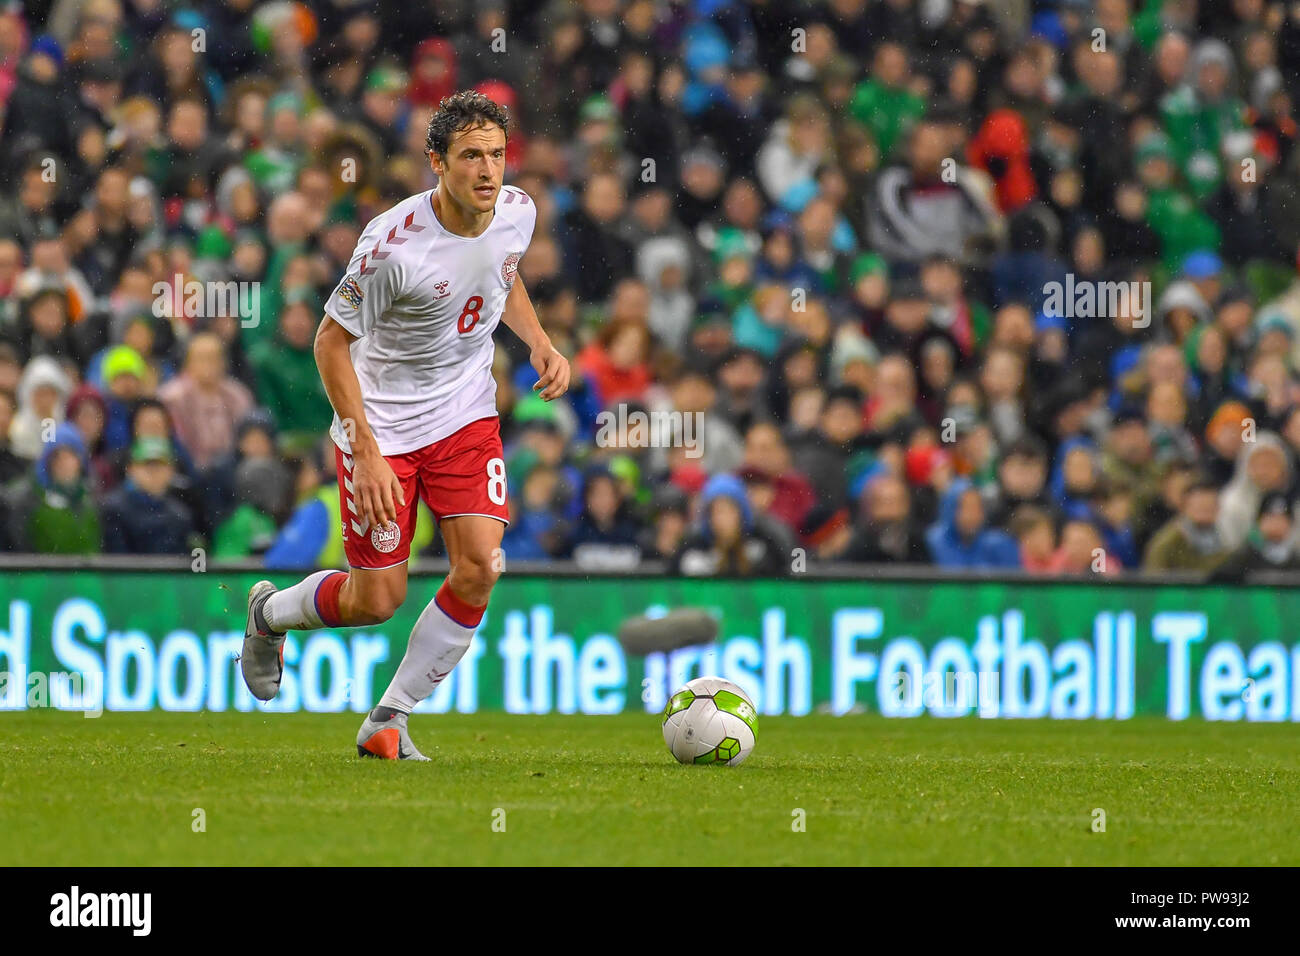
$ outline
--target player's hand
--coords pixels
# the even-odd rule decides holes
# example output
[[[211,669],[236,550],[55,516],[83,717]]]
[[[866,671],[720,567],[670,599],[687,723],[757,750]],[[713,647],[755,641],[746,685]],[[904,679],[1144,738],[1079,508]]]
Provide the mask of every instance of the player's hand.
[[[386,528],[397,519],[398,509],[406,504],[401,484],[385,458],[377,452],[354,455],[353,484],[354,499],[366,521],[373,527]]]
[[[540,397],[548,402],[565,394],[569,386],[570,378],[570,370],[568,360],[549,343],[532,350],[530,354],[530,362],[539,376],[539,380],[534,386],[534,391],[540,392]]]

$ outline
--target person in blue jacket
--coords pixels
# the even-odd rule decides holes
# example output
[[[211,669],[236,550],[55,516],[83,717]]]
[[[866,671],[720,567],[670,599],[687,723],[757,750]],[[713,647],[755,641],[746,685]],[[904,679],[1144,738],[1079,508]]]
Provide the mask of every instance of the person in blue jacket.
[[[1008,533],[987,524],[983,499],[973,484],[965,479],[956,479],[941,498],[938,520],[927,531],[925,536],[932,558],[937,565],[947,568],[1015,568],[1020,566],[1019,551],[1015,541]]]
[[[193,518],[189,509],[170,493],[175,466],[172,446],[167,439],[148,436],[137,438],[133,444],[125,482],[104,498],[101,513],[105,552],[135,554],[182,554],[190,551],[197,539]]]

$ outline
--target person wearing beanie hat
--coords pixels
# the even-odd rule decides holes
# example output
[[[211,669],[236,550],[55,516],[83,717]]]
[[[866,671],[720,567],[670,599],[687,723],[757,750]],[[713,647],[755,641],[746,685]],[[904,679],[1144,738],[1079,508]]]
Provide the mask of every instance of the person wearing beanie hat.
[[[104,431],[105,448],[110,452],[120,451],[129,443],[132,410],[136,402],[145,395],[150,376],[147,362],[129,345],[118,345],[105,352],[99,366],[99,388],[104,398],[107,418]]]
[[[65,90],[63,79],[64,51],[58,40],[46,33],[33,39],[25,58],[15,73],[10,64],[4,71],[4,90],[9,93],[5,106],[4,139],[8,156],[18,156],[29,150],[45,149],[65,157],[73,154],[75,148],[69,118],[75,111],[75,105]]]
[[[905,480],[888,469],[877,469],[858,494],[858,516],[855,534],[844,555],[845,560],[869,563],[927,564],[930,559],[929,550],[924,537],[916,525],[913,514],[913,496]]]
[[[279,517],[287,514],[292,490],[292,478],[281,462],[274,458],[247,458],[237,466],[234,476],[236,507],[229,517],[214,530],[211,557],[218,559],[242,559],[264,554],[276,539]]]
[[[107,403],[98,389],[93,384],[83,383],[72,392],[66,404],[66,420],[76,427],[86,446],[88,476],[93,492],[102,493],[115,484],[116,478],[112,460],[106,441],[106,429],[108,421]]]
[[[1134,169],[1148,193],[1146,223],[1158,235],[1161,245],[1162,261],[1170,271],[1177,272],[1188,254],[1198,250],[1218,250],[1221,238],[1217,225],[1178,183],[1175,149],[1167,136],[1159,132],[1151,132],[1138,141],[1133,150]]]
[[[1220,485],[1226,484],[1234,475],[1238,456],[1242,449],[1249,422],[1255,421],[1248,405],[1233,398],[1218,406],[1211,415],[1205,429],[1204,438],[1203,466]]]
[[[295,178],[304,161],[300,140],[300,120],[302,113],[302,101],[296,93],[282,92],[272,97],[267,106],[267,135],[264,141],[246,155],[243,166],[263,196],[276,196],[286,193],[294,187]],[[240,179],[237,172],[233,181],[227,182],[225,176],[219,187],[227,187],[231,193],[240,186]]]
[[[1207,37],[1199,42],[1193,50],[1186,83],[1165,96],[1159,104],[1162,123],[1170,138],[1174,153],[1199,200],[1210,193],[1221,177],[1219,160],[1223,136],[1243,127],[1246,114],[1245,104],[1234,94],[1235,62],[1231,48],[1219,38]]]

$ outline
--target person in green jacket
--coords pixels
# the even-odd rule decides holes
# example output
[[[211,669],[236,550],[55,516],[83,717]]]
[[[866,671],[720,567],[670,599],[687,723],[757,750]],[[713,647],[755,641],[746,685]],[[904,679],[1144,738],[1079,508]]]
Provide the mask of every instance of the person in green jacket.
[[[288,293],[274,338],[257,343],[251,348],[250,361],[255,371],[258,399],[272,414],[289,447],[298,447],[308,443],[328,428],[333,414],[316,365],[313,350],[314,332],[323,309],[310,290],[294,290]]]
[[[1202,200],[1213,194],[1222,181],[1224,172],[1220,158],[1224,139],[1228,134],[1245,128],[1246,105],[1230,91],[1235,69],[1232,52],[1224,42],[1215,38],[1207,38],[1198,43],[1193,52],[1189,69],[1190,81],[1167,94],[1160,102],[1161,120],[1171,142],[1173,154],[1195,199]]]
[[[277,458],[249,458],[241,462],[235,473],[236,499],[239,503],[233,513],[215,529],[211,556],[218,559],[237,559],[263,555],[268,549],[278,534],[278,520],[286,515],[292,490],[292,478]]]
[[[1160,238],[1163,264],[1172,273],[1177,273],[1188,253],[1200,250],[1218,251],[1222,236],[1217,225],[1176,182],[1175,156],[1168,137],[1154,131],[1145,137],[1135,146],[1134,161],[1138,176],[1148,193],[1147,222]]]
[[[84,443],[77,429],[72,424],[64,423],[57,426],[50,441],[44,443],[41,456],[30,476],[19,479],[7,492],[9,506],[7,535],[11,549],[20,552],[46,554],[89,555],[102,553],[102,538],[100,516],[89,490],[87,478],[87,457]]]
[[[887,159],[910,126],[925,114],[925,100],[906,87],[910,71],[906,49],[897,43],[887,41],[879,44],[874,55],[870,77],[857,84],[848,108],[850,116],[873,132],[882,160]]]

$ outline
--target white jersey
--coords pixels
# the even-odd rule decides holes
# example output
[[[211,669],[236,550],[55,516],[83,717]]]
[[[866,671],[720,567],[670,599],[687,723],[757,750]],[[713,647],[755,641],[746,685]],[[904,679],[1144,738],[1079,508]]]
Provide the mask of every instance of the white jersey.
[[[516,276],[518,264],[530,242],[536,219],[536,206],[522,190],[505,185],[498,194],[493,220],[480,236],[469,238],[450,233],[439,223],[431,204],[433,189],[405,199],[371,221],[363,231],[346,274],[325,305],[326,314],[356,337],[349,350],[359,381],[367,421],[383,455],[397,455],[419,449],[448,436],[475,420],[496,415],[493,334]],[[336,413],[330,435],[345,454],[351,451],[349,439]]]

